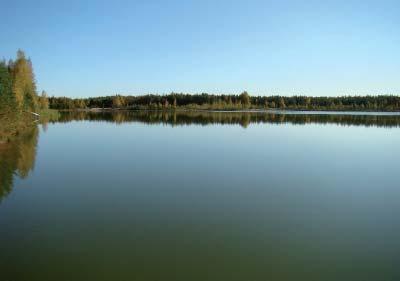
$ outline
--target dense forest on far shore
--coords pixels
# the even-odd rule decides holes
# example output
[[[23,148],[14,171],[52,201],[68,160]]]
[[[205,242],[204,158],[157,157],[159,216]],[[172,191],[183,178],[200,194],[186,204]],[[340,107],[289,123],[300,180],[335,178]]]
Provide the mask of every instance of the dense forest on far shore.
[[[233,95],[193,94],[172,93],[168,95],[158,95],[124,96],[120,95],[79,99],[73,99],[65,97],[49,97],[50,108],[62,110],[65,109],[86,109],[99,108],[132,109],[168,110],[175,109],[212,110],[235,110],[258,109],[277,109],[300,110],[324,110],[347,111],[400,111],[400,96],[389,95],[371,96],[351,96],[329,97],[287,96],[251,96],[246,91],[238,95]]]
[[[48,108],[60,110],[87,109],[98,108],[164,110],[182,109],[205,110],[232,110],[265,109],[312,110],[357,111],[400,111],[400,96],[390,95],[368,96],[313,97],[305,96],[253,96],[245,92],[238,95],[193,94],[173,93],[166,95],[157,95],[127,96],[119,95],[78,99],[63,97],[54,97],[48,98],[44,90],[40,97],[37,93],[35,79],[31,60],[25,56],[24,51],[18,50],[16,60],[0,61],[0,115],[19,112],[46,112]]]

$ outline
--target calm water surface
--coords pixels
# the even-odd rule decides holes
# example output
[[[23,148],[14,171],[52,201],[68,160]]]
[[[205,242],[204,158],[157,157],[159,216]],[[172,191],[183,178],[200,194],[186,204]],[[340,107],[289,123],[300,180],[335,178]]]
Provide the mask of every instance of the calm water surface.
[[[399,173],[400,115],[358,115],[234,113],[171,113],[151,112],[85,113],[63,113],[57,122],[39,125],[25,129],[18,137],[0,145],[0,281],[101,280],[242,280],[400,280],[400,194]]]

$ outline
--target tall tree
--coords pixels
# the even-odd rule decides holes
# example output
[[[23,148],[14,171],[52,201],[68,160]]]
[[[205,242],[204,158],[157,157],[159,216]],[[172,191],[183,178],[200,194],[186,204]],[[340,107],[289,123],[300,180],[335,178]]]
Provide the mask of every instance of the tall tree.
[[[281,109],[286,108],[286,105],[284,100],[283,97],[281,97],[279,102],[279,106]]]
[[[239,97],[240,97],[240,100],[243,106],[244,105],[246,107],[250,106],[250,97],[248,93],[246,92],[248,91],[245,91],[241,93]]]
[[[113,97],[112,102],[112,107],[115,108],[121,108],[119,107],[123,106],[123,102],[120,96],[119,95],[115,95],[117,96]]]
[[[18,49],[17,55],[17,59],[13,68],[13,80],[14,82],[13,87],[13,91],[17,104],[17,106],[21,109],[33,111],[37,109],[38,105],[35,81],[33,71],[32,64],[30,59],[26,59],[24,52]]]
[[[49,102],[47,93],[44,91],[42,91],[42,93],[40,97],[39,98],[40,109],[44,110],[49,108]]]

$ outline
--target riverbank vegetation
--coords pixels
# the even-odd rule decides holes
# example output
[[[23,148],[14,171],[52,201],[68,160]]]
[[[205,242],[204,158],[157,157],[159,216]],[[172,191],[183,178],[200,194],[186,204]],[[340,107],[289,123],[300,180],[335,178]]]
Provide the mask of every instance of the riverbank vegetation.
[[[23,51],[19,50],[17,53],[17,57],[14,61],[12,59],[7,62],[4,60],[0,62],[0,113],[4,114],[12,112],[12,113],[25,111],[28,112],[35,112],[48,110],[49,106],[47,95],[43,90],[42,95],[38,95],[36,87],[36,83],[31,60],[25,56]]]
[[[99,108],[132,109],[169,110],[178,109],[201,110],[237,110],[260,109],[301,110],[322,110],[345,111],[400,111],[400,97],[392,95],[368,96],[315,97],[301,96],[251,96],[246,91],[238,95],[193,94],[172,93],[168,95],[158,95],[124,96],[120,95],[79,99],[73,99],[65,97],[51,97],[49,100],[50,108],[57,109],[84,109]]]
[[[13,136],[17,135],[28,127],[32,126],[32,123],[37,120],[37,116],[35,116],[31,113],[39,114],[41,119],[46,120],[57,118],[58,111],[49,109],[49,101],[46,92],[43,91],[39,96],[37,92],[36,83],[32,63],[30,59],[26,57],[23,51],[19,50],[15,60],[10,59],[7,63],[5,60],[0,61],[0,143],[7,141]]]

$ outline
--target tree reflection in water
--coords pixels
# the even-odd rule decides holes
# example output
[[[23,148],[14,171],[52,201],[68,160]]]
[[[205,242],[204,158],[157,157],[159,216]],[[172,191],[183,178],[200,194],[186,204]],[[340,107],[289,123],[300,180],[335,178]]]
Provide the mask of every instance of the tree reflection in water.
[[[239,125],[246,129],[250,124],[263,124],[261,123],[302,125],[309,124],[332,124],[344,126],[352,126],[400,127],[400,115],[359,114],[321,114],[309,113],[293,114],[281,112],[221,112],[199,111],[105,111],[101,112],[83,111],[74,111],[72,112],[63,112],[54,119],[37,122],[31,116],[21,115],[0,115],[0,201],[12,191],[15,176],[26,178],[34,167],[39,134],[38,124],[43,126],[43,131],[47,130],[48,123],[67,123],[73,121],[110,122],[117,124],[135,122],[149,124],[161,124],[173,126],[198,125],[202,126],[216,124]]]
[[[173,126],[197,124],[197,125],[226,124],[236,124],[245,128],[254,123],[265,123],[280,124],[285,123],[302,125],[315,123],[316,124],[328,124],[364,126],[387,127],[400,127],[400,115],[396,114],[389,114],[383,115],[367,113],[363,114],[358,113],[354,114],[349,113],[331,114],[327,113],[319,114],[312,112],[293,113],[287,112],[238,112],[208,111],[106,111],[100,112],[72,111],[70,112],[62,112],[57,122],[84,121],[101,121],[112,122],[118,124],[129,122],[138,122],[148,124],[164,124]]]
[[[33,169],[35,161],[39,132],[38,126],[31,117],[14,115],[15,116],[0,116],[0,201],[12,191],[15,174],[21,178],[26,178]]]

